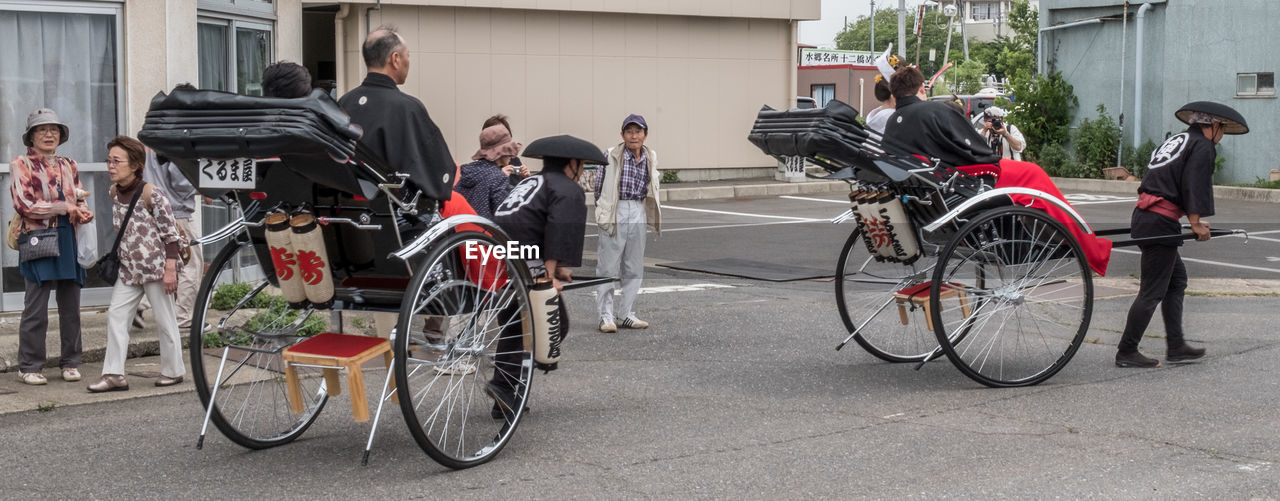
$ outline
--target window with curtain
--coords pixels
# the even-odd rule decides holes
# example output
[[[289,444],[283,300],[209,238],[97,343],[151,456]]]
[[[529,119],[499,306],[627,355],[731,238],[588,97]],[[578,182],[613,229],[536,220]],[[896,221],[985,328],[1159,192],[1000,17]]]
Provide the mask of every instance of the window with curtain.
[[[827,103],[835,98],[835,84],[816,84],[811,86],[811,97],[813,97],[818,108],[825,107]]]
[[[272,32],[269,24],[203,17],[198,25],[199,88],[221,90],[249,95],[262,95],[261,81],[263,72],[273,59]]]
[[[118,133],[118,102],[116,20],[114,15],[0,10],[0,68],[0,162],[5,162],[27,151],[21,140],[28,114],[40,107],[52,108],[70,128],[69,141],[60,147],[58,152],[81,163],[102,161],[106,156],[105,144]]]

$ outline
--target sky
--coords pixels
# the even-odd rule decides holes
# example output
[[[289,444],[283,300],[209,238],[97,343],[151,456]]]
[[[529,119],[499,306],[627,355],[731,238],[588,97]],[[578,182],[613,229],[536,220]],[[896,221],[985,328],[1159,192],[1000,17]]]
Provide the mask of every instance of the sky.
[[[834,37],[841,31],[846,15],[850,23],[855,21],[857,17],[870,15],[871,9],[870,4],[872,0],[821,0],[822,19],[818,21],[803,21],[799,23],[799,42],[822,47],[834,48]],[[896,8],[900,0],[876,0],[876,9],[891,8]],[[919,0],[906,0],[907,8],[914,8],[923,2]]]

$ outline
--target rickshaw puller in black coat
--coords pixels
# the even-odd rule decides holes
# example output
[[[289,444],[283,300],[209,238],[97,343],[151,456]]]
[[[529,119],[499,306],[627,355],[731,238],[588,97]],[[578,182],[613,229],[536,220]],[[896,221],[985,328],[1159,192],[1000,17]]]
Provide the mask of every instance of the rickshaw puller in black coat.
[[[1209,223],[1201,219],[1214,215],[1212,178],[1216,156],[1215,146],[1225,134],[1243,134],[1249,131],[1244,119],[1231,108],[1213,102],[1194,102],[1184,106],[1175,115],[1190,126],[1185,132],[1172,136],[1153,152],[1147,171],[1139,188],[1139,199],[1131,217],[1131,237],[1139,238],[1179,235],[1181,231],[1180,217],[1186,215],[1198,242],[1210,239]],[[1115,360],[1118,367],[1160,367],[1160,361],[1141,355],[1138,346],[1158,304],[1165,324],[1167,353],[1166,360],[1172,363],[1201,359],[1207,350],[1187,345],[1182,324],[1183,302],[1188,277],[1178,250],[1182,243],[1180,239],[1164,243],[1141,246],[1140,290],[1130,309]]]

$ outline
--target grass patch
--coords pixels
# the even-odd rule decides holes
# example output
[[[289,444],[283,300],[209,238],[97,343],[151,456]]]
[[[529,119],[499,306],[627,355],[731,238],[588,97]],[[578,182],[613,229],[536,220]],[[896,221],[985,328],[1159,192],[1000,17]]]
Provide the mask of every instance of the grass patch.
[[[677,170],[661,170],[661,178],[660,182],[664,184],[680,183],[679,175]]]
[[[210,308],[218,310],[230,310],[243,298],[253,290],[254,286],[249,283],[232,283],[219,285],[215,291],[212,298]],[[261,293],[252,299],[244,306],[248,308],[264,308],[268,306],[271,297],[279,297]]]
[[[47,403],[37,404],[36,410],[43,413],[52,411],[56,408],[57,404],[56,402],[49,402]]]
[[[1183,293],[1187,296],[1204,297],[1280,297],[1280,293],[1276,292],[1237,292],[1215,291],[1187,291]]]
[[[252,335],[245,331],[260,331],[279,328],[294,323],[303,310],[291,309],[283,297],[269,294],[261,294],[250,301],[250,307],[261,309],[243,324],[243,330],[238,330],[229,340],[216,332],[206,332],[203,337],[203,348],[218,348],[230,345],[249,345],[253,343]],[[298,329],[298,336],[310,336],[323,332],[327,325],[320,312],[313,312]],[[244,294],[240,294],[231,304],[232,307]]]
[[[1252,183],[1240,183],[1234,184],[1231,186],[1269,189],[1280,189],[1280,180],[1271,181],[1263,180],[1262,178],[1258,178]]]

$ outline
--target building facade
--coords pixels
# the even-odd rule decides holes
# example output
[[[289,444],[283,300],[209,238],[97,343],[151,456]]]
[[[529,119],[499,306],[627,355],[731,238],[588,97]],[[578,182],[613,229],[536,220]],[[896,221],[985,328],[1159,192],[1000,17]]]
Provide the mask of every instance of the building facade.
[[[799,50],[799,65],[797,69],[798,95],[812,97],[819,108],[834,98],[852,106],[863,114],[880,105],[874,96],[875,76],[879,73],[874,64],[875,52],[832,50],[801,46]]]
[[[1280,64],[1280,54],[1269,41],[1272,20],[1280,16],[1280,2],[1269,0],[1234,0],[1230,2],[1203,2],[1192,0],[1155,0],[1129,3],[1127,13],[1123,2],[1112,0],[1059,0],[1042,4],[1040,12],[1042,63],[1046,71],[1061,71],[1080,101],[1076,120],[1095,117],[1097,104],[1104,105],[1111,117],[1124,116],[1123,131],[1126,144],[1139,144],[1148,139],[1158,144],[1168,135],[1187,128],[1173,116],[1177,109],[1190,101],[1215,101],[1236,108],[1249,122],[1251,133],[1243,136],[1230,136],[1219,145],[1219,156],[1226,160],[1217,182],[1250,182],[1268,177],[1271,170],[1280,168],[1280,143],[1274,140],[1280,130],[1274,119],[1280,111],[1275,95],[1274,76]]]
[[[403,90],[422,100],[444,133],[455,159],[465,163],[477,148],[482,120],[496,112],[509,115],[518,141],[568,132],[606,147],[618,143],[621,119],[631,112],[645,115],[652,129],[648,143],[661,152],[665,169],[676,169],[683,180],[767,176],[776,169],[776,162],[750,146],[745,139],[760,105],[791,106],[796,95],[796,22],[820,18],[820,0],[706,0],[627,2],[612,0],[389,0],[364,3],[309,2],[287,0],[0,0],[0,97],[0,186],[9,186],[8,160],[26,152],[21,140],[27,114],[39,107],[52,107],[70,127],[70,139],[58,152],[78,161],[96,213],[110,214],[105,144],[117,134],[136,135],[154,94],[188,81],[201,88],[260,94],[262,69],[275,60],[294,60],[307,66],[316,82],[340,94],[358,85],[366,72],[359,48],[369,30],[383,24],[395,25],[411,45],[411,74]],[[0,249],[0,310],[21,309],[24,284],[17,270],[17,253],[7,248]],[[83,304],[106,304],[110,291],[92,277]],[[109,248],[110,218],[98,217],[99,248]],[[202,210],[206,231],[226,217],[216,206]],[[8,188],[0,190],[0,211],[6,222],[13,212]]]

